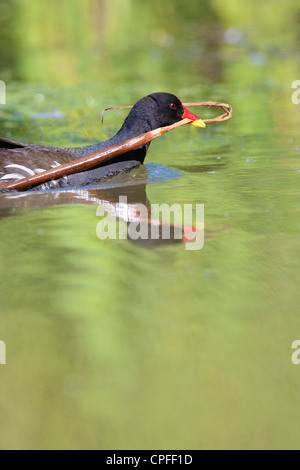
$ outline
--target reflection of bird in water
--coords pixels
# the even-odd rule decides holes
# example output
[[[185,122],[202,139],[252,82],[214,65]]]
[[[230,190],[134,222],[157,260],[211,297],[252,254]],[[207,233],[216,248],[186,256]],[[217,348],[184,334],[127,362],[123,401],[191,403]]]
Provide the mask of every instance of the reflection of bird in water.
[[[178,172],[159,165],[150,169],[149,174],[145,166],[133,171],[133,175],[123,175],[121,184],[119,177],[112,179],[111,183],[118,180],[120,184],[97,187],[56,191],[46,191],[0,194],[0,217],[17,216],[19,212],[15,209],[42,208],[53,206],[71,204],[89,204],[95,206],[95,213],[109,216],[110,220],[114,220],[119,222],[127,234],[125,238],[136,244],[147,246],[156,246],[164,244],[182,243],[185,239],[184,234],[188,229],[193,232],[193,227],[186,227],[180,224],[165,223],[157,217],[157,214],[152,215],[152,207],[147,196],[146,189],[149,182],[155,181],[154,175],[159,182],[159,174],[161,179],[168,179],[182,176]],[[128,233],[132,224],[136,224],[138,233],[146,234],[144,239],[140,237],[133,239]],[[103,219],[95,216],[95,227]],[[136,180],[134,184],[132,180],[133,176]],[[151,169],[153,173],[151,179]]]
[[[154,93],[139,100],[131,110],[119,132],[112,138],[104,142],[92,146],[75,148],[60,148],[26,144],[0,139],[0,190],[2,182],[17,181],[72,161],[101,151],[155,129],[173,124],[185,118],[191,119],[191,124],[201,127],[205,127],[204,123],[196,116],[187,110],[176,96],[166,93]],[[125,172],[143,163],[150,144],[148,143],[123,155],[114,158],[92,169],[45,183],[40,189],[55,189],[87,186],[94,182],[109,178],[121,172]]]
[[[152,206],[149,201],[146,192],[147,182],[142,182],[135,184],[122,185],[114,187],[81,189],[63,191],[48,191],[6,194],[0,195],[0,218],[19,215],[18,209],[43,208],[54,206],[70,204],[89,204],[95,206],[95,228],[101,219],[96,216],[101,211],[107,214],[127,228],[133,223],[139,224],[138,231],[147,235],[144,239],[140,237],[134,239],[130,236],[124,237],[133,243],[146,247],[151,247],[190,242],[195,232],[195,226],[186,223],[178,224],[167,224],[158,219],[156,213],[152,213]],[[205,241],[213,240],[226,233],[231,231],[231,226],[205,227]],[[156,238],[151,237],[154,231]]]

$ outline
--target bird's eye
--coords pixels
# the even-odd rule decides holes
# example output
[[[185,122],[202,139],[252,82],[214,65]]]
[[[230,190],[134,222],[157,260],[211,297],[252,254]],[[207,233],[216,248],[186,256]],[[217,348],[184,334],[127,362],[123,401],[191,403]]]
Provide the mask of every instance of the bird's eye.
[[[170,106],[171,109],[173,110],[177,109],[177,107],[175,103],[172,103]]]

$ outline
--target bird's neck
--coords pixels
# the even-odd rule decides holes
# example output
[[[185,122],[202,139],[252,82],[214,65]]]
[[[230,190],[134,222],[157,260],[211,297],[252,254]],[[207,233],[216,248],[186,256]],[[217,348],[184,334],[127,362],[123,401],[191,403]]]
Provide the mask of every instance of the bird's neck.
[[[122,142],[141,135],[154,129],[155,125],[151,121],[151,119],[144,119],[141,121],[127,118],[121,128],[118,132],[113,139],[116,139],[117,143]]]
[[[134,131],[131,126],[129,129],[125,122],[124,124],[117,134],[110,139],[100,143],[89,146],[76,148],[72,149],[77,158],[87,156],[104,150],[108,148],[119,144],[135,137],[149,131],[145,128],[141,129],[137,125]],[[123,155],[122,160],[136,160],[143,164],[147,151],[149,147],[150,143],[149,143],[142,146]]]
[[[99,152],[110,147],[114,146],[152,130],[156,127],[154,122],[151,121],[151,117],[152,116],[148,117],[144,115],[139,118],[135,114],[135,110],[132,110],[130,114],[127,117],[124,123],[120,129],[115,136],[108,140],[94,145],[82,148],[76,150],[77,155],[80,153],[81,156],[85,156],[94,153]],[[132,159],[136,159],[142,163],[143,163],[148,149],[150,144],[147,144],[139,148],[130,152],[125,158],[124,154],[125,159],[131,158]]]

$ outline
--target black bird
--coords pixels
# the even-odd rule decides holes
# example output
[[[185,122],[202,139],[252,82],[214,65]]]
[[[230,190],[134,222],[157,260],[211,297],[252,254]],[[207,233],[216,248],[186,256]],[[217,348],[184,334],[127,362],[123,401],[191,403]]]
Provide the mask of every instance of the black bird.
[[[74,148],[62,148],[20,143],[0,138],[0,189],[2,183],[17,181],[74,160],[100,151],[157,128],[170,125],[187,117],[192,120],[191,124],[200,127],[205,127],[204,122],[185,108],[179,99],[173,94],[159,92],[151,94],[139,100],[131,110],[117,134],[109,140],[90,146]],[[127,171],[143,163],[150,144],[145,145],[97,166],[96,168],[48,182],[38,187],[38,189],[44,189],[67,188],[84,186],[113,176],[123,171]]]

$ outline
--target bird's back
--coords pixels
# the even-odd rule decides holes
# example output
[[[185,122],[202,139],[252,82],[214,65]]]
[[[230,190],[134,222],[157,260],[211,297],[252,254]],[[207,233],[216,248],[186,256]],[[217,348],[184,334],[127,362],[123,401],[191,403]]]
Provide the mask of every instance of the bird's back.
[[[77,158],[71,149],[67,149],[45,146],[26,144],[16,142],[4,139],[0,139],[0,182],[16,180],[33,175],[71,161]]]

